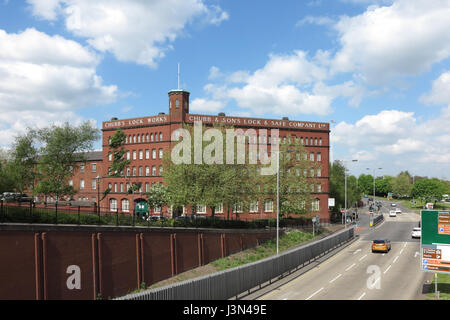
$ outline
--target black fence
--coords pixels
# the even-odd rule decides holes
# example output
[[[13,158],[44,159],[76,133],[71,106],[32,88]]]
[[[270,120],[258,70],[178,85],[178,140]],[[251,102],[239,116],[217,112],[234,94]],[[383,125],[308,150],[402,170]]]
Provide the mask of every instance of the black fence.
[[[11,202],[2,200],[0,203],[0,223],[28,223],[51,224],[88,225],[142,226],[152,227],[182,227],[205,228],[245,228],[249,229],[264,228],[269,229],[276,228],[276,219],[260,219],[248,220],[224,219],[220,217],[188,216],[178,217],[174,219],[162,218],[156,215],[150,216],[128,212],[111,211],[109,208],[98,207],[94,205],[90,206],[74,203],[51,203],[39,204],[31,201],[25,202]],[[302,217],[298,218],[283,218],[279,220],[279,228],[296,228],[311,232],[312,230],[312,223],[310,218]]]

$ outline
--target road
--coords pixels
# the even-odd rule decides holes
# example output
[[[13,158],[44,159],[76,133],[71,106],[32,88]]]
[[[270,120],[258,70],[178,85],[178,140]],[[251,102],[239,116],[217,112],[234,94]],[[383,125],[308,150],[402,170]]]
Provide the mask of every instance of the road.
[[[421,299],[422,288],[426,275],[420,268],[420,239],[411,239],[411,229],[419,224],[420,216],[413,212],[408,212],[406,208],[399,206],[403,212],[395,217],[389,217],[390,202],[383,201],[382,211],[385,217],[385,222],[375,227],[369,228],[370,217],[367,211],[367,206],[360,210],[360,217],[357,228],[359,239],[338,253],[306,273],[259,298],[263,300],[267,299],[274,300],[359,300],[363,299],[376,300],[404,300]],[[392,250],[387,253],[371,253],[371,241],[376,238],[387,238],[391,240]]]

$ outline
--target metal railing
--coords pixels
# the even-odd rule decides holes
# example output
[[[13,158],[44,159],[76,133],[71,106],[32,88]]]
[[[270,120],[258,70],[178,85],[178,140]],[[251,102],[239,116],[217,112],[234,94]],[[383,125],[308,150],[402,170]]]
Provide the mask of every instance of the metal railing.
[[[148,290],[138,293],[130,294],[116,299],[120,300],[226,300],[245,292],[281,276],[285,273],[304,265],[325,254],[346,242],[354,238],[354,226],[345,230],[312,243],[281,253],[276,256],[242,266],[174,284],[159,288]]]

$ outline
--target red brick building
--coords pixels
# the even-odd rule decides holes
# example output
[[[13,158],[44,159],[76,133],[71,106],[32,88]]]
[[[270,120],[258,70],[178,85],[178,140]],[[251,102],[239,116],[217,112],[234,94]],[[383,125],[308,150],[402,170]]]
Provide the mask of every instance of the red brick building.
[[[151,188],[152,184],[162,182],[162,160],[163,154],[171,149],[172,144],[177,142],[171,142],[171,133],[185,124],[192,124],[196,121],[202,121],[204,125],[219,123],[231,125],[236,129],[240,128],[244,130],[253,129],[259,134],[261,130],[279,129],[279,134],[281,142],[288,136],[303,144],[308,154],[308,159],[317,162],[321,168],[316,173],[317,186],[311,195],[314,199],[311,210],[319,215],[322,222],[329,222],[330,215],[328,208],[329,182],[329,123],[294,121],[287,118],[281,120],[269,119],[237,117],[229,117],[220,112],[217,116],[189,114],[189,92],[182,90],[171,90],[169,94],[169,114],[162,112],[155,116],[127,119],[119,119],[115,118],[102,123],[102,152],[89,155],[88,160],[84,165],[84,172],[75,172],[73,179],[73,186],[80,191],[75,197],[76,200],[83,200],[96,201],[106,188],[111,188],[111,193],[99,203],[103,210],[116,211],[127,213],[133,212],[133,204],[145,201],[144,193]],[[112,158],[109,148],[109,140],[118,128],[122,129],[126,136],[125,146],[126,156],[131,162],[125,173],[125,177],[117,178],[106,177]],[[267,199],[263,199],[250,205],[250,212],[239,212],[239,218],[244,219],[251,219],[275,217],[276,204]],[[141,183],[141,190],[131,195],[127,195],[128,186],[133,183]],[[176,216],[182,214],[179,209],[163,208],[163,214],[169,216]],[[212,210],[203,206],[198,206],[197,215],[210,215]],[[215,215],[220,216],[226,216],[227,208],[217,208]],[[159,212],[150,212],[150,214],[159,214]]]

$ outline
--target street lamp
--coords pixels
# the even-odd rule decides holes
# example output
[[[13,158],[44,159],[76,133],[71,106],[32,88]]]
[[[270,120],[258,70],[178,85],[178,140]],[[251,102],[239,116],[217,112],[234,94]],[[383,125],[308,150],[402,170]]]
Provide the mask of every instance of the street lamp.
[[[96,188],[97,186],[97,194],[98,192],[97,197],[98,195],[97,200],[97,208],[98,206],[97,210],[99,215],[100,215],[100,179],[103,179],[99,176],[97,176],[96,179],[97,183]]]
[[[276,150],[277,158],[277,211],[276,230],[276,244],[277,254],[278,256],[279,250],[279,156],[280,152],[293,152],[294,150],[289,149],[285,151]]]
[[[347,207],[347,170],[344,164],[345,182],[345,196],[344,213],[344,225],[346,229],[347,215],[346,217]],[[351,159],[353,160],[339,160],[345,163],[350,162],[356,162],[359,160],[355,159]]]
[[[377,169],[380,170],[384,168],[373,168],[373,200],[375,203],[375,172]],[[371,170],[371,168],[366,168],[367,170]]]

